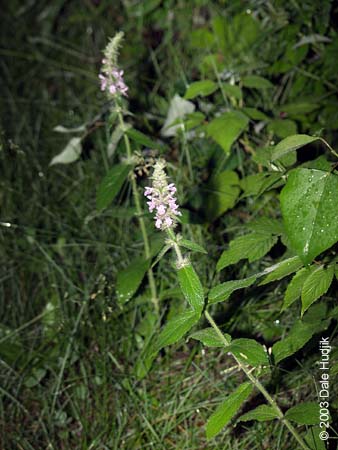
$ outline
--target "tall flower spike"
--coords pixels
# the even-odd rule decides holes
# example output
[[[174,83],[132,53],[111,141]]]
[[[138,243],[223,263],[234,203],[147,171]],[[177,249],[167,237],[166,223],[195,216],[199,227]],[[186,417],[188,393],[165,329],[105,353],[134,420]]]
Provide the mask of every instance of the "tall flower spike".
[[[175,227],[178,220],[178,216],[181,216],[181,212],[177,211],[179,207],[176,203],[177,200],[175,196],[176,188],[174,183],[168,184],[167,179],[168,178],[165,172],[165,163],[162,159],[155,163],[152,179],[152,187],[146,187],[144,194],[149,201],[147,203],[151,213],[156,209],[155,220],[155,225],[157,229],[164,230]]]
[[[123,71],[118,69],[117,65],[118,55],[118,51],[121,45],[123,38],[123,33],[119,32],[112,38],[110,40],[104,51],[104,58],[102,61],[102,65],[101,72],[99,76],[102,91],[106,91],[109,98],[114,98],[119,95],[127,96],[128,87],[126,85],[123,79]]]

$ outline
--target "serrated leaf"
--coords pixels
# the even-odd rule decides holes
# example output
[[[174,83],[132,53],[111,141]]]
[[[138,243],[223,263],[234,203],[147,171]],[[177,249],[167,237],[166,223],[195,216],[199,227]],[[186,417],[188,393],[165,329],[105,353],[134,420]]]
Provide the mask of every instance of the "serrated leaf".
[[[251,393],[253,389],[252,385],[247,382],[240,385],[239,388],[227,397],[226,399],[216,410],[210,417],[207,423],[206,428],[206,433],[207,439],[210,439],[219,433],[222,429],[232,418],[237,412],[241,406]]]
[[[306,279],[303,285],[301,294],[302,306],[302,314],[317,300],[326,293],[330,286],[332,282],[334,274],[334,264],[326,268],[324,266],[320,266],[313,271]]]
[[[201,80],[203,81],[198,81],[191,83],[187,89],[187,90],[184,97],[186,100],[190,100],[195,98],[198,96],[207,96],[211,94],[217,90],[218,86],[214,81],[208,80]]]
[[[265,78],[261,77],[262,76],[250,75],[252,76],[247,76],[242,79],[242,83],[244,87],[259,89],[269,89],[273,87],[273,85],[270,81]]]
[[[200,280],[194,269],[190,264],[183,267],[178,270],[178,277],[181,289],[185,298],[190,305],[196,313],[200,314],[204,306],[204,295],[203,288],[201,284]]]
[[[301,134],[297,134],[295,135],[289,136],[284,139],[275,146],[271,154],[271,161],[279,159],[286,154],[290,152],[298,149],[319,139],[320,138]]]
[[[287,235],[293,250],[298,254],[305,264],[310,263],[314,258],[337,242],[338,238],[338,204],[337,200],[338,188],[338,176],[332,173],[313,169],[299,168],[292,171],[289,176],[288,180],[280,195],[281,208]]]
[[[232,145],[246,128],[248,124],[249,120],[245,115],[237,111],[230,111],[222,114],[221,116],[214,119],[208,124],[206,128],[207,134],[210,137],[220,145],[226,153],[229,153]]]
[[[284,228],[281,220],[279,220],[264,216],[263,216],[256,219],[251,222],[246,223],[246,227],[252,231],[259,233],[261,233],[274,234],[279,236],[283,234],[284,232]]]
[[[276,365],[282,360],[290,356],[299,350],[310,340],[313,335],[326,329],[331,321],[322,319],[326,316],[326,310],[325,305],[318,304],[309,309],[307,313],[304,316],[302,320],[297,320],[289,332],[288,336],[284,339],[275,343],[272,348],[272,352]]]
[[[118,272],[116,280],[116,292],[119,304],[124,304],[130,300],[136,292],[140,285],[146,273],[149,268],[150,262],[149,260],[137,259],[125,269]]]
[[[296,273],[289,284],[287,288],[284,296],[284,300],[282,308],[282,312],[286,309],[298,299],[301,295],[301,291],[304,283],[308,276],[312,273],[316,266],[307,267],[303,268]]]
[[[190,250],[194,252],[198,252],[202,253],[207,254],[207,252],[203,247],[196,243],[192,241],[185,239],[180,239],[178,242],[179,245]]]
[[[231,265],[236,263],[242,259],[247,259],[252,262],[261,258],[273,247],[277,241],[277,237],[275,236],[258,233],[252,233],[238,237],[230,242],[229,249],[223,252],[216,266],[217,272]]]
[[[131,168],[131,165],[122,164],[118,164],[113,167],[106,175],[103,179],[98,189],[97,194],[96,202],[98,211],[107,207],[114,199],[119,192]]]
[[[295,422],[300,425],[314,425],[318,423],[319,417],[319,407],[318,403],[312,402],[304,402],[293,407],[288,410],[285,414],[286,418]]]
[[[181,313],[169,321],[164,327],[159,336],[155,345],[156,351],[159,351],[160,349],[177,342],[197,323],[201,315],[195,311],[186,311]]]
[[[159,145],[159,144],[151,140],[148,136],[136,129],[132,128],[128,128],[125,132],[131,140],[143,146],[153,149],[158,149]]]
[[[269,365],[269,362],[266,351],[264,350],[263,346],[253,339],[239,338],[232,341],[227,350],[232,353],[241,361],[252,366]]]
[[[279,280],[290,274],[294,272],[303,266],[301,259],[297,256],[295,256],[284,260],[268,269],[270,273],[269,273],[259,285],[264,285],[274,281]]]
[[[241,421],[247,421],[256,420],[261,422],[262,421],[268,421],[273,420],[279,418],[278,414],[272,406],[266,405],[259,405],[258,407],[247,413],[241,416],[238,420]]]
[[[255,282],[257,278],[256,276],[252,276],[247,278],[239,280],[228,281],[216,286],[210,290],[208,298],[208,303],[211,304],[216,303],[227,300],[234,291],[240,289],[251,286]]]
[[[82,151],[82,147],[81,142],[82,138],[78,137],[73,137],[73,138],[69,140],[67,144],[61,153],[60,153],[54,157],[52,159],[49,165],[51,166],[57,164],[69,164],[78,160],[80,156]]]
[[[208,184],[204,189],[206,193],[205,208],[205,212],[208,219],[211,223],[226,211],[234,206],[238,197],[240,192],[238,175],[233,171],[226,170],[212,177],[212,178]]]
[[[225,347],[225,344],[217,333],[213,328],[209,327],[202,330],[200,330],[190,335],[189,338],[190,338],[201,341],[205,346],[210,347]],[[230,343],[231,339],[231,336],[227,334],[224,334],[225,339]]]

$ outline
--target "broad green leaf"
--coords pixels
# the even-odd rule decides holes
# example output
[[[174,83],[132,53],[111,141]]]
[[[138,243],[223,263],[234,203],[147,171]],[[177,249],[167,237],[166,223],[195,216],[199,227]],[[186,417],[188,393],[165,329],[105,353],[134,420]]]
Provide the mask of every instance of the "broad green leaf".
[[[53,157],[49,165],[51,166],[57,164],[69,164],[78,160],[80,156],[82,151],[82,147],[81,142],[82,138],[78,137],[72,137],[68,142],[66,146],[62,151],[62,152],[57,155]]]
[[[198,96],[207,96],[211,94],[217,90],[218,86],[214,81],[208,80],[204,80],[202,81],[198,81],[190,84],[186,92],[184,97],[186,100],[190,100],[195,98]]]
[[[252,221],[245,224],[247,228],[254,232],[278,235],[282,235],[285,231],[281,220],[271,218],[271,217],[262,216]]]
[[[284,296],[284,300],[282,308],[282,312],[286,309],[298,299],[301,295],[302,288],[305,281],[308,277],[313,271],[317,266],[312,266],[303,268],[296,273],[289,284],[287,288]]]
[[[149,260],[137,259],[125,269],[118,272],[116,282],[116,292],[118,300],[120,304],[124,304],[130,300],[136,292],[140,285],[148,269],[150,264]]]
[[[306,279],[303,285],[301,293],[302,307],[302,314],[317,300],[326,293],[330,286],[332,282],[334,274],[334,264],[326,268],[324,266],[320,266],[313,271]]]
[[[155,345],[156,352],[160,350],[160,349],[177,342],[197,323],[201,315],[192,310],[181,313],[167,322],[160,334]]]
[[[305,436],[305,440],[306,442],[309,446],[311,450],[326,450],[326,446],[325,441],[321,440],[320,437],[320,433],[322,430],[319,426],[316,426],[312,427],[308,427],[308,430]]]
[[[300,114],[301,115],[310,113],[320,107],[320,103],[319,102],[315,103],[305,102],[294,102],[296,103],[291,103],[280,106],[277,110],[277,112],[281,113],[285,113],[290,117],[297,119],[299,119]]]
[[[195,105],[191,102],[182,98],[177,94],[172,98],[170,103],[166,119],[164,124],[161,130],[161,135],[165,137],[171,137],[176,135],[178,131],[181,127],[181,125],[172,126],[174,122],[179,119],[183,119],[187,114],[193,113],[195,109]]]
[[[271,155],[271,161],[279,159],[286,154],[290,152],[298,149],[319,139],[318,137],[314,137],[302,134],[298,134],[287,137],[277,144],[274,148]]]
[[[180,239],[178,242],[179,245],[190,250],[194,252],[198,252],[202,253],[207,254],[207,252],[203,247],[196,243],[192,241],[185,239]]]
[[[211,439],[220,432],[225,425],[230,421],[240,408],[244,401],[248,398],[251,393],[253,389],[252,385],[247,382],[240,384],[239,388],[227,397],[226,399],[216,410],[210,417],[207,423],[206,428],[206,433],[207,439]]]
[[[273,247],[277,241],[277,237],[275,236],[259,233],[252,233],[238,237],[230,242],[229,249],[223,252],[216,266],[217,272],[231,265],[236,263],[242,259],[247,259],[252,262],[261,258]]]
[[[234,206],[240,192],[238,175],[233,171],[225,170],[213,177],[208,184],[203,190],[206,194],[205,205],[205,211],[208,221],[212,222],[226,211]]]
[[[96,202],[98,211],[107,207],[114,199],[119,192],[131,168],[130,165],[123,164],[119,164],[114,166],[106,175],[102,181],[98,189],[97,194]]]
[[[201,284],[200,280],[194,269],[190,264],[183,267],[178,270],[178,277],[181,289],[183,293],[185,298],[190,305],[196,313],[200,314],[204,306],[204,295],[203,288]]]
[[[300,425],[313,425],[318,424],[319,416],[319,404],[314,402],[304,402],[293,407],[288,410],[285,414],[286,418],[295,422]]]
[[[225,347],[225,344],[217,333],[213,328],[209,327],[202,330],[200,330],[190,335],[189,338],[193,338],[193,339],[201,341],[205,346],[210,347]],[[228,343],[229,344],[231,340],[231,336],[227,334],[223,334]]]
[[[264,350],[263,346],[253,339],[240,338],[238,339],[232,340],[227,350],[232,353],[241,361],[252,366],[269,365],[269,362],[266,351]]]
[[[273,120],[268,124],[267,129],[270,132],[272,132],[277,136],[281,138],[285,138],[291,135],[295,135],[297,132],[297,125],[294,121],[285,119],[276,119],[274,120]],[[296,162],[296,156],[294,153],[294,162]]]
[[[287,235],[293,250],[298,254],[305,264],[310,263],[314,258],[337,242],[338,238],[338,204],[337,200],[338,188],[338,176],[332,173],[313,169],[298,168],[292,171],[289,176],[288,180],[280,195],[281,208]]]
[[[265,113],[255,108],[246,107],[242,108],[242,111],[252,119],[254,120],[267,121],[269,120],[269,118]]]
[[[225,153],[229,153],[232,145],[246,128],[248,124],[249,120],[245,115],[240,112],[236,111],[230,111],[222,114],[221,116],[214,119],[207,125],[206,130],[208,135],[222,147]]]
[[[247,278],[239,280],[228,281],[216,286],[210,290],[208,298],[208,304],[216,303],[227,300],[234,291],[240,289],[250,286],[256,281],[257,276],[252,276]]]
[[[159,145],[160,144],[156,143],[143,133],[133,128],[130,128],[125,131],[126,135],[127,134],[130,139],[143,146],[153,149],[158,149]]]
[[[279,280],[285,277],[294,272],[303,266],[301,259],[297,256],[295,256],[282,261],[266,270],[270,272],[259,285],[264,285],[274,281]]]
[[[261,77],[262,76],[250,75],[252,76],[247,76],[242,79],[242,83],[244,87],[259,89],[268,89],[273,87],[273,85],[270,81],[265,78]]]
[[[237,420],[242,421],[249,421],[253,420],[262,421],[268,421],[273,420],[280,417],[279,416],[278,414],[272,406],[266,405],[259,405],[258,407],[243,415]]]
[[[326,315],[326,308],[325,304],[318,304],[309,309],[301,320],[297,320],[295,324],[293,325],[286,338],[275,343],[272,348],[272,352],[276,365],[282,360],[290,356],[299,350],[310,340],[313,335],[326,329],[331,321],[325,319]]]
[[[225,95],[231,98],[232,97],[238,100],[241,100],[242,98],[242,91],[240,87],[236,85],[232,85],[228,83],[223,83],[222,86],[222,90]]]

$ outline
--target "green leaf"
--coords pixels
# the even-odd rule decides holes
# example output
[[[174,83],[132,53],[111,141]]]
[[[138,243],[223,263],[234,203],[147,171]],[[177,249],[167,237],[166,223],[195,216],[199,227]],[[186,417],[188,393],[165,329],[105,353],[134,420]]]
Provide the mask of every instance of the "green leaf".
[[[304,402],[293,407],[288,410],[285,414],[286,418],[295,422],[300,425],[313,425],[318,424],[319,416],[319,407],[318,403],[312,402]]]
[[[285,231],[281,220],[279,220],[264,216],[263,216],[256,219],[251,222],[246,223],[246,227],[252,231],[259,233],[273,234],[278,236],[283,234],[284,232]]]
[[[282,312],[286,309],[298,299],[301,295],[302,288],[305,281],[308,277],[313,271],[317,266],[312,266],[303,268],[296,273],[289,284],[287,288],[284,296],[284,300],[282,308]]]
[[[180,239],[178,242],[179,246],[181,246],[190,250],[194,252],[198,252],[202,253],[207,254],[207,252],[203,247],[196,243],[192,241],[184,239]]]
[[[271,155],[271,161],[279,159],[286,154],[290,152],[298,149],[319,139],[318,137],[314,137],[302,134],[298,134],[287,137],[277,144],[274,148]]]
[[[267,131],[272,132],[277,136],[281,138],[285,138],[291,135],[295,135],[297,132],[297,125],[294,121],[285,119],[275,119],[270,122],[267,127]],[[295,158],[296,160],[296,154],[295,156],[294,154]]]
[[[201,315],[192,310],[181,313],[169,321],[164,327],[159,336],[155,345],[156,351],[159,351],[160,349],[177,342],[197,323]]]
[[[265,121],[269,120],[269,118],[265,113],[255,108],[245,107],[241,110],[253,120]]]
[[[232,340],[231,344],[227,347],[227,351],[232,353],[240,360],[246,364],[249,364],[253,366],[269,365],[269,362],[266,351],[264,350],[263,346],[256,341],[252,339],[241,338],[239,339]]]
[[[201,341],[205,346],[210,347],[225,347],[224,343],[217,333],[213,328],[209,327],[202,330],[200,330],[190,335],[189,338],[190,338]],[[224,334],[225,339],[230,343],[231,339],[231,336],[227,334]]]
[[[194,269],[190,264],[183,267],[178,270],[178,277],[182,292],[185,298],[190,305],[196,312],[196,313],[200,314],[204,306],[204,295],[203,288],[201,284],[200,280]]]
[[[55,164],[69,164],[78,160],[80,156],[82,151],[82,147],[81,142],[82,138],[78,137],[72,137],[68,142],[64,149],[63,149],[61,153],[60,153],[54,157],[52,159],[49,165],[51,166]]]
[[[305,264],[310,263],[314,258],[337,242],[338,238],[338,204],[337,200],[338,188],[338,176],[332,173],[313,169],[298,168],[292,171],[289,176],[288,180],[280,195],[281,208],[287,235],[293,250],[298,254]]]
[[[320,440],[320,431],[323,431],[322,430],[319,426],[315,426],[313,427],[309,427],[307,432],[305,436],[305,440],[306,442],[309,446],[311,450],[326,450],[326,446],[325,441]]]
[[[265,78],[259,76],[253,75],[249,76],[247,76],[242,79],[242,83],[244,87],[259,89],[268,89],[273,87],[273,85],[270,81]]]
[[[248,398],[251,393],[253,389],[252,385],[247,382],[240,385],[239,388],[227,397],[226,399],[216,410],[210,417],[207,423],[206,428],[206,433],[207,439],[210,439],[219,433],[222,429],[232,418],[237,412],[240,408],[243,402]]]
[[[222,90],[225,95],[231,98],[232,97],[238,100],[242,100],[242,91],[240,87],[236,85],[232,85],[228,83],[223,83],[222,86]]]
[[[125,269],[119,272],[118,271],[116,282],[116,293],[120,304],[124,304],[130,300],[136,292],[140,285],[150,265],[150,261],[142,259],[137,259]]]
[[[302,288],[301,296],[302,304],[302,314],[317,300],[326,293],[330,286],[332,282],[334,274],[334,264],[326,268],[324,266],[320,266],[313,271],[306,279]]]
[[[258,407],[247,413],[241,416],[238,420],[241,421],[249,421],[253,420],[262,421],[268,421],[273,420],[277,418],[279,418],[278,414],[272,406],[264,405],[259,405]]]
[[[232,264],[236,263],[242,259],[247,259],[252,262],[261,258],[273,247],[277,241],[277,237],[270,235],[258,233],[252,233],[238,237],[230,242],[229,249],[223,252],[216,266],[217,272]]]
[[[198,81],[190,84],[186,92],[184,97],[186,100],[190,100],[195,98],[198,96],[207,96],[211,94],[217,90],[218,86],[214,81],[208,80],[204,80],[202,81]]]
[[[97,193],[97,197],[96,201],[98,210],[101,210],[107,207],[114,199],[120,190],[131,168],[131,165],[120,164],[113,167],[106,175],[102,181],[98,189]]]
[[[240,289],[250,286],[256,281],[257,276],[252,276],[247,278],[239,280],[228,281],[216,286],[210,290],[208,298],[208,303],[211,304],[216,303],[227,300],[234,291]]]
[[[282,261],[266,270],[270,272],[259,285],[264,285],[277,280],[281,279],[290,274],[294,272],[303,266],[301,259],[297,256],[295,256]]]
[[[128,128],[125,132],[131,140],[143,146],[153,149],[158,149],[159,145],[160,144],[156,143],[143,133],[133,128]]]
[[[245,115],[240,112],[236,111],[230,111],[222,114],[221,116],[214,119],[207,125],[206,130],[208,135],[222,147],[225,153],[229,153],[232,145],[246,128],[248,124],[249,120]]]
[[[226,170],[212,177],[212,178],[208,184],[203,190],[206,194],[205,207],[205,213],[209,221],[212,222],[226,211],[234,206],[240,192],[238,175],[233,171]]]
[[[309,309],[307,313],[304,316],[302,320],[297,320],[289,332],[288,336],[284,339],[275,343],[272,348],[272,352],[276,365],[282,360],[290,356],[299,350],[310,340],[313,335],[326,329],[331,321],[325,320],[326,314],[326,307],[322,304],[318,304]]]

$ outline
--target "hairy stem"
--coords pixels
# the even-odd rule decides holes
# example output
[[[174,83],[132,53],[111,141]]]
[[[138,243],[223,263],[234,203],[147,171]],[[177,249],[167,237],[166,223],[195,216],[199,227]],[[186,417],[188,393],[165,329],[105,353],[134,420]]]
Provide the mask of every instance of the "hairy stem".
[[[143,211],[142,211],[140,199],[137,184],[135,178],[132,173],[131,180],[132,191],[138,219],[144,244],[144,248],[145,258],[148,259],[150,258],[150,247],[149,240],[144,220],[142,216]],[[155,281],[153,272],[150,267],[147,272],[148,279],[151,293],[151,300],[154,306],[156,312],[159,313],[159,305]],[[129,138],[125,132],[124,132],[123,136],[127,152],[127,158],[131,160],[132,154]],[[125,130],[125,125],[122,112],[118,108],[118,114],[119,122],[123,131]]]
[[[254,377],[254,376],[242,362],[236,358],[236,356],[232,354],[232,355],[239,367],[246,375],[252,384],[258,389],[275,411],[279,418],[284,424],[292,434],[302,449],[309,450],[309,447],[305,443],[291,423],[285,417],[283,413],[275,401],[258,379]],[[223,334],[211,316],[208,311],[205,311],[205,315],[208,321],[222,341],[225,347],[229,346],[230,343]]]

